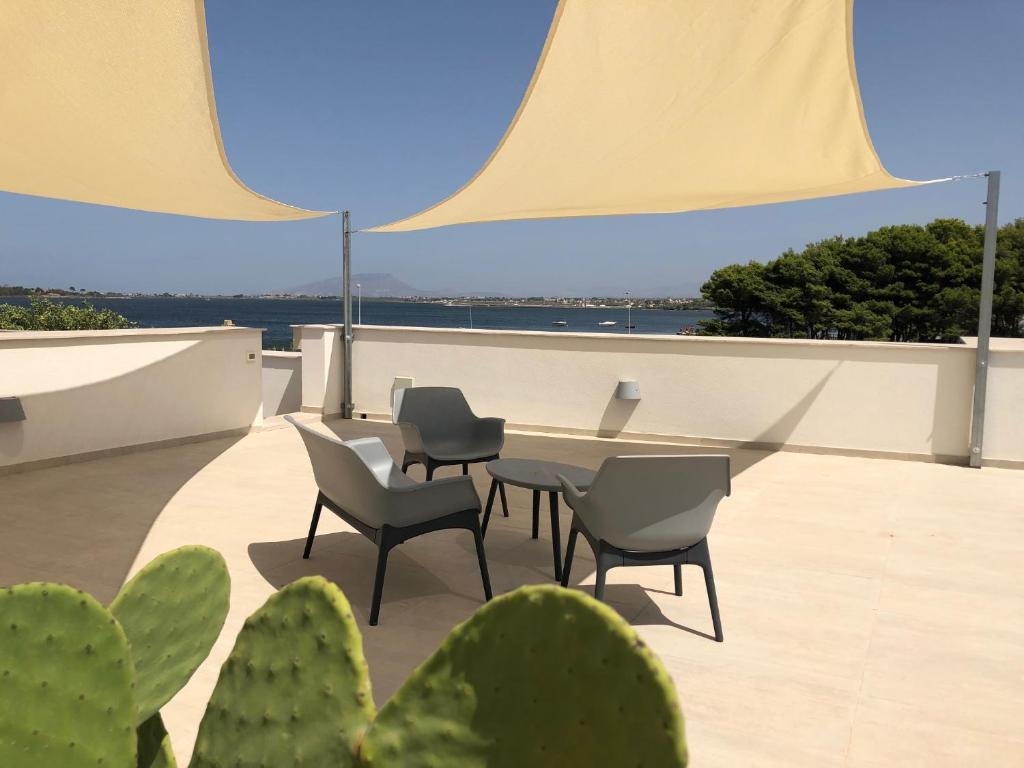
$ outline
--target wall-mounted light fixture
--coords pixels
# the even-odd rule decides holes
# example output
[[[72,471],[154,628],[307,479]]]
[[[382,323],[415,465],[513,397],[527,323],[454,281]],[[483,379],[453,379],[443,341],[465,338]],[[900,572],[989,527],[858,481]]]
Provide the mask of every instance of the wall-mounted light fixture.
[[[18,422],[26,419],[23,407],[18,397],[8,396],[6,397],[0,397],[0,423]]]
[[[639,382],[635,380],[629,380],[623,379],[618,382],[615,394],[616,399],[625,400],[640,400],[641,398]]]

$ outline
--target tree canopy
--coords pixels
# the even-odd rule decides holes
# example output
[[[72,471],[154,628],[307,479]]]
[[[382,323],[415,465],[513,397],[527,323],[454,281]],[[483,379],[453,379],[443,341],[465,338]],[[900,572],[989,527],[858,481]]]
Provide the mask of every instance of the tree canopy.
[[[28,307],[9,304],[0,304],[0,329],[11,330],[103,330],[130,328],[136,326],[122,315],[109,309],[99,310],[86,300],[81,306],[50,301],[46,299],[32,296]]]
[[[925,342],[952,341],[963,335],[976,335],[982,260],[983,228],[955,219],[938,219],[926,225],[901,225],[884,227],[861,237],[836,237],[807,245],[801,252],[789,250],[767,263],[734,264],[716,270],[702,287],[703,297],[715,305],[716,319],[700,323],[701,334],[823,339],[882,340]],[[1024,217],[1000,228],[998,233],[992,335],[1020,337],[1024,330]]]

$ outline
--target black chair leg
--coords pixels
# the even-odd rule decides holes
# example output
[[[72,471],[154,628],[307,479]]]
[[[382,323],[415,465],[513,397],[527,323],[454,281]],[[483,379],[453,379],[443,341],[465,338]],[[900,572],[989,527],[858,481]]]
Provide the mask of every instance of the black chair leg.
[[[532,539],[538,539],[539,535],[539,519],[540,497],[540,491],[533,491],[532,524]]]
[[[558,509],[558,492],[549,492],[549,501],[552,541],[554,566],[554,579],[560,582],[562,578],[561,549],[561,542]]]
[[[432,461],[428,457],[426,465],[426,480],[430,482],[433,478],[435,467]]]
[[[702,565],[713,623],[716,642],[723,642],[724,638],[720,616],[710,556],[707,561]]]
[[[675,587],[675,594],[678,596],[682,596],[683,592],[682,581],[682,571],[681,564],[673,564]]]
[[[408,468],[416,462],[410,458],[409,454],[405,453],[403,457],[402,467],[401,468],[403,473],[407,472]]]
[[[594,593],[594,597],[599,601],[603,601],[606,581],[606,574],[611,566],[609,554],[599,551],[596,556],[596,577]]]
[[[475,541],[477,555],[485,596],[485,601],[489,601],[492,597],[492,593],[487,566],[483,542],[483,534],[478,519],[474,516],[472,529]]]
[[[388,555],[390,549],[390,545],[387,541],[384,529],[381,529],[379,536],[380,540],[378,544],[378,555],[375,579],[373,590],[369,623],[372,626],[376,626],[378,622]]]
[[[485,509],[482,527],[482,535],[485,535],[489,521],[497,488],[499,484],[497,480],[492,479],[487,502]]]
[[[500,496],[503,512],[504,517],[509,517],[509,512],[504,483],[498,481],[498,488]]]
[[[723,642],[724,638],[714,580],[709,549],[706,538],[690,549],[690,562],[699,565],[703,570],[716,641]]]
[[[308,559],[310,555],[322,508],[322,500],[320,494],[318,494],[314,509],[312,518],[303,554],[303,559]]]
[[[561,586],[567,587],[569,582],[575,547],[576,542],[579,532],[575,527],[572,527],[569,534],[565,557],[565,561],[563,566],[562,573]]]
[[[463,475],[467,475],[469,474],[468,463],[464,462],[463,464],[462,462],[462,473]]]

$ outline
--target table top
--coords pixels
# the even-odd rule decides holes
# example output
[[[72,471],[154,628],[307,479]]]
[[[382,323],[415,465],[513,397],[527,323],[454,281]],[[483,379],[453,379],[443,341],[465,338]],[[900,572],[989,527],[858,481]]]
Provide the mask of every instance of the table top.
[[[594,471],[578,466],[540,460],[509,458],[492,460],[486,464],[486,470],[495,480],[515,486],[539,491],[560,492],[562,486],[555,475],[562,475],[581,490],[588,489],[595,475]]]

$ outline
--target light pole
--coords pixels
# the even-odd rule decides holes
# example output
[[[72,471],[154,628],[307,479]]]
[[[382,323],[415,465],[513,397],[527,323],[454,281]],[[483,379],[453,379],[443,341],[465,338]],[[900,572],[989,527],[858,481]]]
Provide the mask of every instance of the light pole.
[[[630,292],[626,290],[625,294],[627,302],[627,334],[631,334],[632,327],[631,320],[631,303],[629,299]]]
[[[357,302],[358,308],[357,314],[358,318],[357,324],[362,325],[361,314],[361,283],[356,284],[358,298]]]

